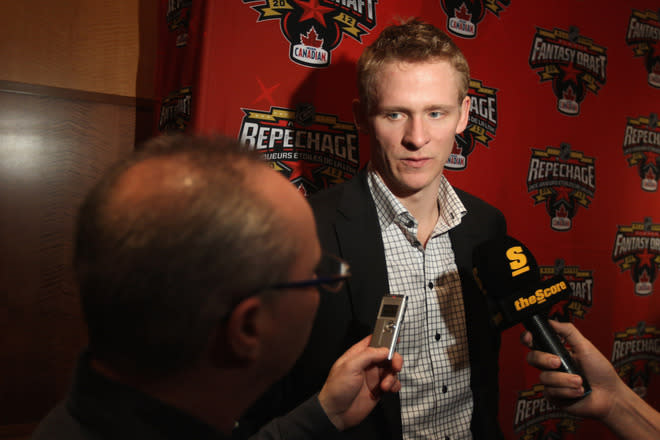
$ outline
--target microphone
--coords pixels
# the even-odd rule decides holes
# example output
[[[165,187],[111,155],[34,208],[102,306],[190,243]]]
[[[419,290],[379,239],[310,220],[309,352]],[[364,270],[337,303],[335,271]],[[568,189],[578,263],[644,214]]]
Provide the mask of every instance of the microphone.
[[[481,289],[495,300],[501,314],[496,320],[500,328],[505,329],[520,323],[532,334],[535,348],[559,356],[562,365],[557,370],[582,376],[585,398],[592,390],[586,378],[569,353],[548,321],[547,315],[552,305],[568,298],[573,291],[562,275],[558,275],[544,281],[540,281],[540,273],[536,260],[528,248],[515,238],[507,236],[497,239],[488,241],[477,247],[473,253],[474,271],[475,278]]]

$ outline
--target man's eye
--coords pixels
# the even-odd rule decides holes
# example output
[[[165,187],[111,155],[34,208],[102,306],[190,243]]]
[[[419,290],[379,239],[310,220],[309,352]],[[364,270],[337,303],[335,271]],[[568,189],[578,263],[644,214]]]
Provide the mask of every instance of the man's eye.
[[[390,112],[392,113],[387,113],[386,115],[388,119],[395,120],[401,119],[402,117],[401,113],[395,112]]]
[[[433,119],[437,119],[442,117],[443,116],[443,112],[439,111],[433,111],[429,113],[429,116]]]

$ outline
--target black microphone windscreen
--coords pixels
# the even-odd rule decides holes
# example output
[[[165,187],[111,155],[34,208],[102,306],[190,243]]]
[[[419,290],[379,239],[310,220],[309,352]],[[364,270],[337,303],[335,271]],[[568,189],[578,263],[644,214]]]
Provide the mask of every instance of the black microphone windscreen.
[[[501,298],[506,297],[517,291],[525,289],[536,284],[540,281],[540,273],[536,260],[527,247],[518,240],[509,236],[504,236],[499,238],[485,242],[475,248],[473,255],[473,262],[476,276],[485,292],[493,298]]]

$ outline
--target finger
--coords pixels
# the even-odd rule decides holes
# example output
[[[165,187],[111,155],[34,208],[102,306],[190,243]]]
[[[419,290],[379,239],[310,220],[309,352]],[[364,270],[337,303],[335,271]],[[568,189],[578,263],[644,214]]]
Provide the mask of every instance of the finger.
[[[370,347],[366,346],[361,352],[357,352],[346,361],[350,363],[350,368],[357,370],[363,370],[370,366],[380,363],[387,359],[389,351],[386,347]]]
[[[397,392],[400,390],[401,386],[400,382],[397,377],[393,375],[386,376],[381,382],[381,390],[384,392]]]
[[[389,368],[393,371],[396,372],[402,371],[401,370],[403,366],[403,357],[397,352],[395,352],[391,360]]]
[[[568,404],[575,403],[575,399],[579,398],[584,396],[584,390],[582,387],[576,388],[552,387],[548,387],[546,386],[544,390],[544,394],[549,400],[562,406]]]
[[[542,370],[555,370],[561,366],[561,361],[559,357],[555,355],[537,350],[532,350],[527,355],[527,362],[532,366]]]
[[[539,374],[539,380],[544,386],[556,388],[563,388],[580,389],[582,386],[582,378],[578,375],[554,371],[544,371]]]
[[[530,332],[529,331],[525,331],[520,335],[520,339],[521,343],[529,348],[533,348],[532,341],[532,336]]]

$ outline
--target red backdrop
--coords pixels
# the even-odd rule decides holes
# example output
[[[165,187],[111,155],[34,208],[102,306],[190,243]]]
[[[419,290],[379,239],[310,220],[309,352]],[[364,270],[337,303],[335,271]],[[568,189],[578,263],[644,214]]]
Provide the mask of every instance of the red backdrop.
[[[163,99],[157,129],[228,134],[259,150],[306,195],[350,177],[369,160],[369,144],[356,133],[351,114],[351,100],[357,96],[354,64],[362,50],[394,19],[418,16],[449,32],[470,61],[472,109],[469,128],[458,139],[446,173],[450,182],[498,206],[507,217],[510,233],[529,246],[546,276],[561,271],[574,288],[573,297],[552,310],[555,317],[572,321],[610,358],[626,382],[656,408],[660,408],[660,285],[657,279],[660,256],[660,206],[657,186],[660,149],[660,26],[657,0],[614,2],[558,0],[551,2],[496,0],[471,1],[391,0],[162,0],[157,88]],[[519,344],[520,325],[504,332],[501,360],[501,424],[507,438],[614,438],[596,422],[570,418],[543,399],[536,371],[525,364],[526,349]]]

